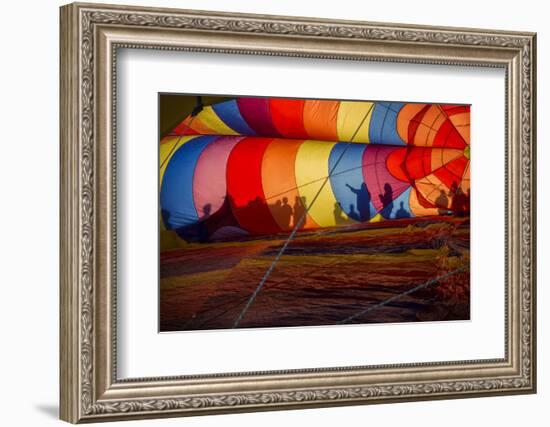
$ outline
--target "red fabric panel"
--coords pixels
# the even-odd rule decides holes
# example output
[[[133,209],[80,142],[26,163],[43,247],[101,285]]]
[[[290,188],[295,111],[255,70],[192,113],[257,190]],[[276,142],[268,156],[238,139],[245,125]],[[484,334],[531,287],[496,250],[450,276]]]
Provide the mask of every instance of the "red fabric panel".
[[[443,167],[435,171],[434,170],[434,175],[439,179],[450,189],[454,186],[460,185],[464,171],[469,160],[464,157],[460,157],[448,163]]]
[[[446,119],[439,129],[434,140],[433,147],[440,147],[451,148],[464,149],[467,145],[462,137],[456,129],[451,121]]]
[[[309,137],[304,127],[303,116],[303,112],[305,101],[301,99],[276,99],[269,99],[269,103],[272,120],[279,133],[286,138],[299,139],[304,139]]]
[[[248,137],[239,142],[232,150],[227,163],[227,191],[232,211],[240,226],[247,231],[254,234],[267,234],[281,231],[274,219],[266,202],[262,184],[262,162],[265,150],[274,138]]]
[[[173,129],[171,133],[173,135],[196,135],[200,134],[200,132],[190,127],[189,126],[190,120],[186,119]]]
[[[456,105],[442,105],[441,107],[444,112],[449,116],[456,114],[468,112],[470,111],[470,106]]]
[[[406,159],[406,170],[409,176],[409,180],[416,180],[425,177],[431,173],[431,166],[432,148],[415,147],[410,149]]]
[[[411,181],[410,180],[406,173],[405,164],[407,156],[407,148],[399,148],[392,152],[388,157],[386,162],[388,169],[393,176],[398,179],[407,182]]]

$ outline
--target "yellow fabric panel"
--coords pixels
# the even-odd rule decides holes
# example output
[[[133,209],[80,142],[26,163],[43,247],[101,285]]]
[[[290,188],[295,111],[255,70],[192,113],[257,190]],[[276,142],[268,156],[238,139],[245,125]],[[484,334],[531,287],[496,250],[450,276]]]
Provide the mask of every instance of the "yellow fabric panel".
[[[384,220],[383,216],[379,213],[374,216],[374,217],[369,220],[370,223],[374,223],[383,221]]]
[[[372,112],[374,108],[374,103],[370,102],[358,102],[342,101],[338,110],[337,125],[337,130],[339,141],[347,141],[369,143],[369,129]]]
[[[336,226],[336,221],[334,212],[337,205],[337,201],[332,190],[330,179],[326,179],[329,174],[329,157],[333,147],[337,143],[330,143],[323,141],[306,140],[300,147],[297,153],[295,165],[295,169],[296,183],[298,187],[300,195],[304,199],[306,207],[311,206],[308,212],[312,219],[321,227],[325,227]],[[345,213],[341,212],[340,220],[350,220]],[[316,199],[317,192],[319,194]]]
[[[211,129],[213,134],[226,135],[240,135],[224,123],[215,112],[211,106],[206,106],[202,110],[197,117],[201,120],[202,124],[206,125],[207,127]]]

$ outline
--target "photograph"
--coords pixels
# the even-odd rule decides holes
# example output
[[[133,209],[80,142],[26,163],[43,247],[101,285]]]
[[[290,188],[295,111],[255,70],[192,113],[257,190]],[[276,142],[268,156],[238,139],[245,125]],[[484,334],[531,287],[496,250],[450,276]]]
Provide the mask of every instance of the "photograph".
[[[241,328],[288,327],[380,323],[470,320],[470,105],[408,102],[389,100],[341,100],[158,93],[159,132],[159,320],[161,332]]]

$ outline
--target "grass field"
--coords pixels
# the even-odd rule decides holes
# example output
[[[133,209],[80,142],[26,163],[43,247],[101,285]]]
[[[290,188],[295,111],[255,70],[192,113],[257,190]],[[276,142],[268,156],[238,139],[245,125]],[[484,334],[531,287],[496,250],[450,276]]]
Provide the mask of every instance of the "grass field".
[[[470,229],[468,218],[439,217],[427,219],[407,219],[335,229],[298,233],[275,266],[267,281],[240,323],[240,328],[326,325],[337,324],[461,320],[469,319],[470,303],[469,249]],[[197,330],[231,328],[282,246],[287,236],[282,235],[231,242],[187,244],[180,248],[162,251],[160,255],[160,331]],[[384,305],[380,304],[425,282],[432,284],[408,295],[399,297]],[[446,277],[438,282],[430,283],[441,276]]]

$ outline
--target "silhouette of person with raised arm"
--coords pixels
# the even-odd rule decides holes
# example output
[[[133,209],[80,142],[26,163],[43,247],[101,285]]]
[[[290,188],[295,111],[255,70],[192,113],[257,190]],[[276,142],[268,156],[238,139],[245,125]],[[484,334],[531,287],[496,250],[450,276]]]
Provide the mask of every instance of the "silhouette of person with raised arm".
[[[395,217],[395,218],[399,219],[404,218],[408,218],[410,217],[410,213],[404,208],[404,203],[402,200],[400,203],[400,207],[397,211]]]
[[[353,218],[362,221],[368,221],[370,218],[370,210],[371,196],[365,183],[361,184],[360,188],[356,189],[351,186],[350,184],[346,183],[346,185],[356,196],[356,202],[358,213],[358,218]]]
[[[389,219],[393,210],[393,190],[390,184],[386,183],[384,186],[384,193],[379,195],[380,202],[382,203],[383,208],[380,213],[385,219]]]
[[[350,218],[356,220],[356,221],[360,221],[360,217],[359,213],[355,210],[355,208],[354,204],[350,204],[349,208],[349,212],[347,214]]]

